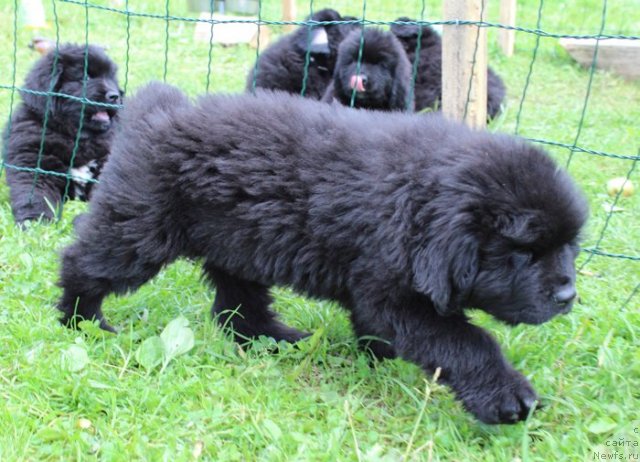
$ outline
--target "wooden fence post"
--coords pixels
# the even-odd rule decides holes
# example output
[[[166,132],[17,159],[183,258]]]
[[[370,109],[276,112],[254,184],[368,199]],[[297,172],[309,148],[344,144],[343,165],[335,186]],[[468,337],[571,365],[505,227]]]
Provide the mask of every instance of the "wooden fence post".
[[[515,26],[516,20],[516,0],[500,0],[500,23],[504,25]],[[498,32],[498,42],[504,54],[508,57],[513,55],[515,43],[515,30],[509,29],[500,29]]]
[[[473,25],[457,25],[444,25],[443,30],[442,65],[442,96],[443,112],[447,117],[464,122],[475,128],[485,128],[487,119],[487,49],[486,28]],[[443,14],[444,20],[457,20],[478,21],[482,20],[481,15],[486,15],[487,11],[486,4],[488,0],[443,0]]]
[[[282,0],[283,21],[292,21],[296,19],[296,0]],[[294,25],[286,25],[283,29],[288,33],[297,27]]]

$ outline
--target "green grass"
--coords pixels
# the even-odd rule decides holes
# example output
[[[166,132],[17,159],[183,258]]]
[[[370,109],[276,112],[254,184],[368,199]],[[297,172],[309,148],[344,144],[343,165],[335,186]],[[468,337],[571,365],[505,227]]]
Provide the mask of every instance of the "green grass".
[[[117,336],[75,332],[60,327],[56,320],[58,251],[73,239],[72,220],[87,204],[69,203],[59,224],[35,225],[21,232],[13,224],[4,180],[0,186],[0,403],[0,460],[192,460],[360,460],[521,461],[594,460],[594,452],[640,457],[634,442],[640,441],[640,294],[622,306],[640,280],[640,262],[596,256],[578,279],[581,301],[569,315],[540,326],[505,327],[479,313],[475,321],[493,331],[513,364],[527,375],[548,405],[524,424],[493,427],[479,424],[456,403],[446,388],[434,384],[417,367],[399,360],[370,365],[367,357],[356,349],[347,316],[334,304],[304,299],[285,289],[275,289],[276,307],[289,324],[319,333],[313,338],[273,356],[266,340],[241,351],[207,316],[214,293],[201,282],[198,265],[180,260],[134,294],[105,301],[106,314],[123,332]],[[520,131],[524,136],[573,144],[590,75],[567,56],[554,39],[543,38],[523,109]],[[626,155],[637,155],[640,85],[599,70],[595,75],[579,146]],[[588,194],[592,213],[583,246],[594,245],[605,222],[606,180],[627,174],[632,162],[576,153],[569,170]],[[171,21],[167,80],[194,94],[205,91],[209,45],[192,41],[193,25]],[[148,18],[131,18],[128,89],[130,93],[149,79],[163,77],[165,21]],[[511,134],[536,38],[519,32],[515,57],[506,59],[495,49],[495,30],[490,31],[490,64],[504,77],[510,93],[506,113],[489,129]],[[140,344],[182,314],[195,334],[195,348],[171,361],[164,370],[139,367],[134,356]],[[599,32],[602,4],[594,0],[545,3],[542,28],[551,32],[591,34]],[[624,210],[613,215],[601,245],[602,251],[640,256],[640,192],[618,203]],[[252,48],[213,48],[212,91],[241,91],[256,53]],[[125,15],[89,8],[89,41],[109,45],[109,54],[120,64],[123,83],[127,47]],[[640,27],[635,0],[609,2],[606,33],[636,34]],[[0,30],[0,84],[10,85],[13,68],[13,2],[5,0],[0,7],[6,26]],[[85,9],[77,5],[56,1],[61,41],[85,41]],[[420,2],[368,1],[368,18],[391,20],[400,15],[417,16]],[[17,31],[17,79],[19,84],[36,56],[25,47],[33,33],[22,28]],[[88,352],[88,363],[76,373],[64,366],[63,355],[73,344]],[[534,28],[538,2],[523,0],[519,2],[518,25]],[[164,13],[164,2],[131,1],[134,11]],[[11,91],[0,88],[0,121],[8,119]],[[343,12],[360,13],[363,5],[345,1],[331,3]],[[278,19],[278,1],[265,2],[265,19]],[[440,19],[440,1],[428,1],[427,18]],[[194,15],[179,1],[171,2],[171,13],[180,16]],[[563,165],[568,159],[567,149],[553,148],[551,152]],[[298,2],[300,17],[309,11],[309,3]],[[491,19],[497,20],[497,2],[491,2]],[[621,448],[610,444],[621,439],[632,442]],[[638,189],[640,180],[637,169],[632,178]],[[55,37],[55,27],[43,33]]]

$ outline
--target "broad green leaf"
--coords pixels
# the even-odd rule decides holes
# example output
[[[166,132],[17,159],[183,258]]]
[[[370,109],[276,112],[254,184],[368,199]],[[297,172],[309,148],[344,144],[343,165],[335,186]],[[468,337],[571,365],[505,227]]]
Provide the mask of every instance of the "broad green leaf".
[[[600,434],[609,432],[616,428],[617,424],[611,419],[607,417],[603,417],[591,423],[587,428],[589,432],[596,434]]]
[[[282,431],[278,425],[274,422],[272,420],[266,419],[262,422],[263,429],[264,428],[269,435],[275,440],[276,440],[280,439],[282,435]]]
[[[24,274],[29,274],[32,272],[33,266],[33,257],[30,255],[26,253],[22,253],[19,258],[22,263],[24,267],[24,271],[23,269]]]
[[[136,352],[136,362],[146,369],[152,369],[162,362],[164,358],[164,344],[161,338],[156,335],[147,339],[139,346]]]
[[[90,361],[87,353],[84,347],[77,345],[70,345],[67,349],[62,351],[62,361],[63,367],[67,370],[71,372],[76,372],[82,370]]]
[[[165,362],[169,361],[175,357],[184,354],[193,348],[194,344],[194,333],[188,326],[188,320],[183,317],[178,317],[167,324],[160,336],[164,344]]]
[[[160,364],[163,360],[165,352],[163,342],[159,336],[155,336],[145,339],[137,350],[136,353],[136,361],[142,366],[147,369],[151,369]]]

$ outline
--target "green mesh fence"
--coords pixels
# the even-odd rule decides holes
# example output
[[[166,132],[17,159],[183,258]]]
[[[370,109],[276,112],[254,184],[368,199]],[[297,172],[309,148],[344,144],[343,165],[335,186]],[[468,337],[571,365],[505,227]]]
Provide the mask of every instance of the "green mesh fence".
[[[615,38],[636,43],[640,38],[634,31],[633,15],[637,10],[634,0],[612,2],[588,0],[558,4],[541,0],[520,0],[517,27],[489,20],[497,16],[497,1],[482,10],[481,21],[441,20],[442,2],[435,0],[400,1],[386,0],[320,2],[312,0],[297,1],[297,20],[283,21],[283,3],[278,0],[225,2],[257,8],[250,16],[201,16],[187,0],[144,1],[110,0],[89,2],[76,0],[44,0],[49,27],[38,32],[58,44],[68,42],[101,44],[108,47],[108,53],[120,66],[120,82],[126,93],[151,79],[160,79],[180,86],[191,94],[214,91],[244,91],[246,77],[253,67],[254,74],[260,72],[256,57],[267,46],[258,32],[255,50],[247,45],[223,47],[213,41],[217,25],[232,23],[251,23],[270,31],[271,43],[290,26],[310,28],[318,22],[303,20],[322,8],[333,8],[367,27],[389,27],[400,15],[415,19],[414,24],[438,26],[453,24],[476,25],[489,30],[490,64],[505,78],[508,94],[507,110],[489,126],[489,130],[514,133],[545,147],[568,168],[586,190],[592,205],[591,225],[579,265],[583,274],[600,276],[613,264],[634,265],[634,269],[624,271],[632,279],[624,282],[628,295],[623,297],[623,307],[632,302],[640,290],[639,266],[640,258],[640,206],[637,197],[623,198],[620,191],[611,198],[603,194],[607,177],[619,176],[638,183],[637,164],[640,157],[637,122],[640,115],[640,87],[597,69],[601,42]],[[25,45],[35,33],[25,27],[19,0],[12,0],[0,8],[7,25],[6,51],[0,76],[0,115],[5,122],[9,120],[18,101],[17,91],[30,92],[21,86],[21,80],[36,57]],[[581,68],[572,62],[557,45],[558,38],[595,38],[595,51],[590,67]],[[514,58],[504,58],[497,49],[493,35],[499,28],[518,31]],[[39,175],[65,176],[67,192],[72,175],[44,170],[39,163],[31,167],[12,165],[4,159],[0,168],[33,172],[35,185]],[[81,98],[52,92],[31,92],[44,95],[70,98],[82,102],[82,112],[87,105],[110,105],[87,100],[84,84]],[[218,0],[196,2],[202,10],[219,11],[222,3]],[[194,40],[194,29],[204,27],[208,32],[205,40]],[[306,94],[309,58],[308,52],[301,94]],[[82,124],[81,118],[72,157],[76,155]],[[42,129],[42,150],[48,122],[46,116]],[[415,83],[417,68],[416,62],[411,75]],[[610,87],[614,93],[610,98],[607,94]]]

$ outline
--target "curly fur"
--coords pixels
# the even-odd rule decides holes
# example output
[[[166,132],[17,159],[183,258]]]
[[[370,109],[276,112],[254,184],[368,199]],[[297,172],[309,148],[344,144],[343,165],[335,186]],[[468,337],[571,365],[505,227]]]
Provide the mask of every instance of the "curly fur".
[[[358,30],[352,31],[339,46],[333,80],[324,94],[323,101],[330,102],[335,100],[344,105],[351,106],[352,96],[355,92],[353,107],[384,110],[414,111],[414,101],[410,99],[411,73],[411,65],[401,44],[393,34],[374,28],[367,28],[362,31]],[[360,78],[364,83],[360,91],[353,83]]]
[[[474,131],[435,115],[424,116],[397,112],[363,111],[309,100],[278,92],[260,92],[256,95],[204,96],[193,105],[178,89],[154,82],[128,101],[122,126],[87,214],[77,221],[77,240],[63,251],[60,285],[64,290],[58,305],[64,323],[73,324],[77,318],[98,319],[104,329],[112,329],[102,315],[101,304],[106,295],[138,289],[164,266],[181,256],[202,260],[205,275],[217,289],[212,312],[223,325],[231,326],[239,340],[262,335],[293,342],[306,335],[278,321],[271,307],[270,286],[288,286],[308,296],[335,300],[350,311],[355,332],[377,356],[409,359],[430,372],[441,367],[440,380],[449,385],[472,413],[485,422],[513,422],[526,417],[537,396],[525,378],[508,364],[492,336],[468,322],[463,310],[478,307],[509,323],[541,323],[570,309],[574,296],[576,238],[586,218],[586,203],[572,180],[543,151],[516,138]]]
[[[420,44],[420,50],[418,55],[418,65],[415,86],[415,106],[418,111],[427,108],[441,108],[442,88],[442,44],[440,36],[434,29],[427,25],[421,27],[410,24],[393,24],[390,31],[396,35],[401,42],[413,67],[415,61],[419,35],[421,29]],[[501,106],[506,94],[506,89],[502,80],[492,69],[488,67],[487,84],[487,118],[494,118],[501,112]],[[395,20],[401,22],[411,22],[410,18],[402,17]]]
[[[74,179],[68,189],[68,197],[86,200],[91,193],[93,183],[87,180],[98,176],[108,153],[113,132],[112,127],[116,118],[116,109],[102,107],[89,104],[85,106],[81,132],[78,138],[82,103],[62,96],[47,96],[21,91],[22,103],[14,110],[12,118],[5,130],[4,138],[6,150],[7,176],[14,218],[17,223],[40,218],[52,219],[61,205],[67,184],[67,177],[11,168],[12,167],[34,169],[38,167],[48,172],[73,175]],[[88,61],[85,94],[87,99],[100,103],[120,104],[122,95],[116,77],[117,68],[100,47],[65,44],[39,59],[27,75],[23,88],[40,92],[53,92],[79,97],[83,96],[85,53]],[[72,155],[77,138],[77,150],[72,166]],[[46,133],[42,142],[46,116]]]
[[[253,66],[247,80],[246,89],[251,92],[254,87],[254,79],[256,88],[280,90],[295,94],[302,94],[303,84],[306,83],[304,97],[320,100],[332,78],[339,44],[347,33],[358,26],[351,23],[310,26],[303,25],[293,32],[281,38],[262,52],[257,61],[257,74]],[[323,9],[313,14],[309,19],[320,22],[331,21],[349,21],[356,18],[350,17],[342,17],[337,11],[330,9]],[[316,52],[310,48],[310,43],[319,29],[323,29],[328,39],[327,49],[321,52]],[[309,64],[305,82],[305,67],[309,49]]]

